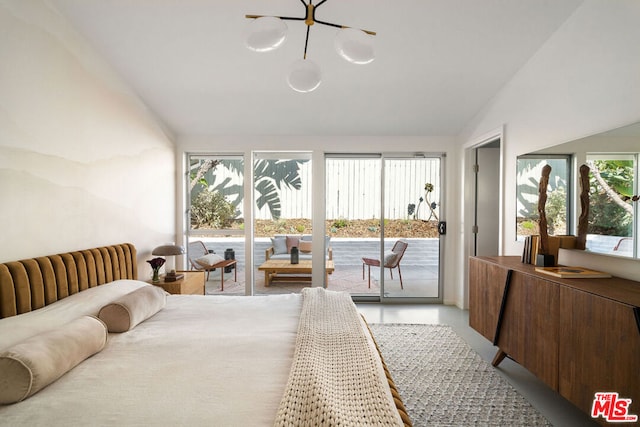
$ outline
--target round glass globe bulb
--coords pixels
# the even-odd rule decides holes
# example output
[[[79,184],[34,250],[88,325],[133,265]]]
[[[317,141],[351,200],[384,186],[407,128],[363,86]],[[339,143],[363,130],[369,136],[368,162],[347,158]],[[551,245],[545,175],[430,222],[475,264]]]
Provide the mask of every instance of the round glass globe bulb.
[[[245,41],[246,46],[250,49],[257,52],[265,52],[273,50],[282,45],[286,38],[287,30],[287,26],[281,18],[271,17],[260,17],[253,20],[248,26]]]
[[[315,90],[321,83],[321,71],[319,66],[313,61],[306,59],[300,59],[291,65],[287,80],[289,86],[296,91],[305,93]]]
[[[338,54],[346,60],[352,63],[359,64],[367,64],[371,62],[375,59],[375,54],[374,50],[373,37],[361,30],[350,28],[345,28],[338,31],[335,40],[335,47]]]

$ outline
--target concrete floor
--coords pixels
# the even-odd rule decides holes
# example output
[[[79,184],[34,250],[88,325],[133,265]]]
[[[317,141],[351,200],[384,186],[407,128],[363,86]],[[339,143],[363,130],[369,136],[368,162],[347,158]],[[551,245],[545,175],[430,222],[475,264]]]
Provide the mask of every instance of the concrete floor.
[[[447,324],[475,350],[486,361],[491,362],[497,350],[487,339],[468,326],[468,311],[456,307],[437,304],[398,304],[358,303],[357,307],[369,323],[407,323],[430,324]],[[507,357],[496,369],[504,378],[555,426],[569,427],[588,426],[598,426],[593,420],[543,383],[528,371]],[[353,293],[367,292],[367,278],[363,279],[361,266],[344,272],[344,277],[337,279],[331,276],[329,290],[347,290]],[[220,276],[212,274],[207,284],[207,294],[244,295],[244,280],[233,283],[233,273],[226,273],[225,278],[225,291],[220,292]],[[257,293],[283,293],[298,292],[305,284],[287,283],[276,284],[268,288],[263,286],[264,278],[259,274],[255,277],[260,285],[256,287]],[[379,284],[372,282],[371,293],[379,293]],[[412,286],[409,278],[405,283],[405,288]],[[238,271],[239,277],[244,277],[244,271]],[[403,278],[411,274],[403,272]]]
[[[468,311],[451,306],[436,304],[401,304],[357,303],[358,308],[369,323],[405,323],[448,324],[484,359],[491,363],[497,349],[487,340],[468,326]],[[594,421],[515,362],[507,358],[496,369],[504,378],[555,426],[569,427],[588,426],[598,426]],[[404,289],[400,289],[397,273],[394,270],[394,280],[390,278],[389,271],[385,269],[385,290],[393,295],[408,296],[437,296],[438,286],[437,252],[433,248],[421,247],[414,243],[414,258],[409,258],[401,265]],[[378,280],[379,272],[372,271],[371,287],[369,289],[366,274],[363,280],[362,265],[357,257],[363,256],[363,250],[354,251],[350,246],[354,243],[346,242],[334,242],[334,258],[342,260],[336,266],[336,271],[329,278],[328,289],[347,291],[355,295],[380,295],[380,288]],[[245,280],[244,265],[239,265],[237,282],[233,280],[234,272],[225,274],[224,291],[220,290],[220,272],[212,273],[206,285],[207,294],[245,295]],[[309,283],[278,283],[266,288],[263,273],[258,271],[256,266],[254,270],[256,294],[298,292]]]
[[[457,334],[461,337],[486,361],[491,362],[496,352],[496,348],[486,339],[468,326],[468,311],[459,309],[455,307],[434,304],[426,305],[385,305],[377,303],[360,303],[356,306],[369,323],[406,323],[429,324],[445,324],[451,326]],[[543,383],[521,366],[509,359],[505,359],[496,369],[500,374],[544,416],[555,426],[571,427],[598,426],[592,419]]]

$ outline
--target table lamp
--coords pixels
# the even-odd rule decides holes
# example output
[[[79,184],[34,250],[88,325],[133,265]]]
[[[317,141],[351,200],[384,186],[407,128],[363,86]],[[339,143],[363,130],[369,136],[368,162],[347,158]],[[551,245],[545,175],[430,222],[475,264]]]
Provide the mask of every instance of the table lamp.
[[[173,244],[167,244],[156,247],[152,252],[152,255],[164,256],[166,260],[165,272],[175,274],[175,260],[173,257],[176,255],[180,255],[185,254],[185,249],[181,246]]]

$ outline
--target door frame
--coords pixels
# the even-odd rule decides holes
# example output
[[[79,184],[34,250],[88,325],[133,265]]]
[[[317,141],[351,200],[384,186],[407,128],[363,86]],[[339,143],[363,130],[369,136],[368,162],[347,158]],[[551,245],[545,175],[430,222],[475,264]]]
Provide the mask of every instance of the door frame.
[[[469,273],[467,260],[474,252],[475,237],[473,230],[477,213],[475,196],[476,192],[476,177],[474,171],[474,166],[476,158],[475,152],[478,147],[492,143],[497,140],[500,144],[499,155],[499,185],[498,192],[499,196],[498,217],[498,255],[503,255],[505,246],[504,241],[504,168],[505,161],[504,148],[504,125],[479,137],[473,139],[463,146],[464,151],[463,184],[463,202],[461,210],[464,227],[462,231],[463,249],[463,292],[462,299],[464,309],[469,307],[468,293],[469,283]]]

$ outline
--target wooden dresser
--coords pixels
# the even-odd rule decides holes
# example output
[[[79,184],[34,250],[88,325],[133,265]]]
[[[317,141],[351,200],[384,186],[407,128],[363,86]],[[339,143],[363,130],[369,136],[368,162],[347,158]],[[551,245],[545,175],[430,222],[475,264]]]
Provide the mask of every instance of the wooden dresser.
[[[590,415],[596,392],[617,392],[621,398],[632,399],[629,412],[640,416],[640,308],[640,282],[615,277],[606,279],[563,279],[536,272],[535,266],[521,263],[519,257],[471,257],[469,268],[469,325],[495,344],[499,350],[494,361],[496,367],[506,355],[529,370],[548,385]],[[597,418],[600,423],[607,424],[603,418]]]

